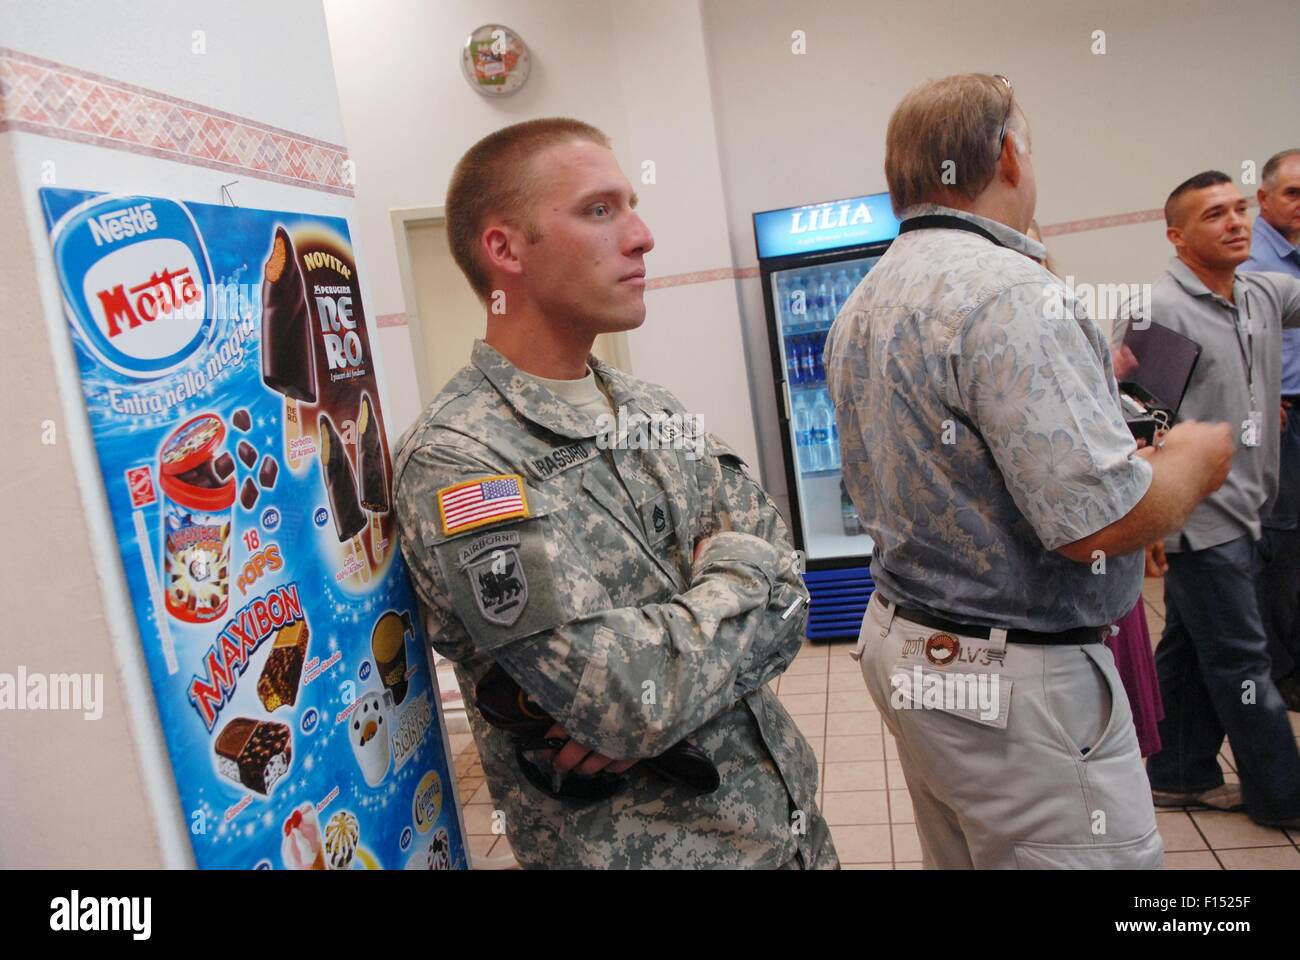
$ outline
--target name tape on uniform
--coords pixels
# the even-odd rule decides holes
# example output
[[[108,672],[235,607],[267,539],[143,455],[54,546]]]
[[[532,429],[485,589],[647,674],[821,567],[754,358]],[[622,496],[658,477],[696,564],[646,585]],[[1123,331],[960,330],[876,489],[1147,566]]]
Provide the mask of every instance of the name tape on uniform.
[[[598,450],[589,443],[580,441],[554,448],[545,455],[528,459],[526,465],[530,473],[539,481],[546,480],[557,473],[586,462],[598,456]]]

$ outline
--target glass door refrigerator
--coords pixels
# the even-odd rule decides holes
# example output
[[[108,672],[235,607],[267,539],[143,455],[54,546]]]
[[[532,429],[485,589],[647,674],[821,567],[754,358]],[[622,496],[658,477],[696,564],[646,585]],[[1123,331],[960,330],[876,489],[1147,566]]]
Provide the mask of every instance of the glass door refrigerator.
[[[807,635],[814,640],[856,638],[874,585],[868,570],[873,541],[860,527],[856,511],[843,484],[834,411],[826,386],[822,357],[828,331],[843,304],[897,235],[898,225],[887,193],[755,213],[753,218],[769,335],[795,546],[805,552],[811,601]]]

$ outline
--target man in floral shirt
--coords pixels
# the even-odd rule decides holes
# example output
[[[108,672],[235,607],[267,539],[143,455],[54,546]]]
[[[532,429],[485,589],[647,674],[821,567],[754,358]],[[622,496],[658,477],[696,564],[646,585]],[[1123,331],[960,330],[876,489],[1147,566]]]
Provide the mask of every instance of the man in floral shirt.
[[[901,234],[843,308],[827,340],[826,377],[836,408],[846,486],[875,545],[871,570],[877,585],[857,647],[869,692],[897,741],[927,868],[1160,867],[1162,846],[1124,690],[1102,638],[1104,626],[1130,611],[1140,591],[1143,548],[1179,528],[1196,504],[1224,481],[1233,450],[1227,425],[1183,423],[1168,434],[1161,449],[1139,452],[1122,418],[1105,338],[1058,280],[1038,264],[1046,251],[1024,234],[1034,214],[1036,191],[1027,123],[1005,78],[973,73],[928,83],[906,96],[889,122],[885,167]]]

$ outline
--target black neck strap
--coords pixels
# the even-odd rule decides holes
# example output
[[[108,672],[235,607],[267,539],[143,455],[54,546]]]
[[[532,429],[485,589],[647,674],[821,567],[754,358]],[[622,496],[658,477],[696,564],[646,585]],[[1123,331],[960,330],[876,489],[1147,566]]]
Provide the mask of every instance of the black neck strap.
[[[928,229],[956,229],[976,234],[1001,247],[1006,246],[989,231],[970,221],[955,216],[939,214],[915,216],[904,221],[899,228],[899,235],[910,232]]]

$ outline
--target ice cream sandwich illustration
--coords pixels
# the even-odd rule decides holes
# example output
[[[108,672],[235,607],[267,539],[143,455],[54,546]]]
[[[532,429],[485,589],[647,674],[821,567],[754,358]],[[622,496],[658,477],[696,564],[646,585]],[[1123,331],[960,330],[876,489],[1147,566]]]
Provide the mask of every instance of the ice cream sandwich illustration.
[[[265,795],[269,794],[276,782],[288,772],[292,758],[291,729],[284,724],[241,717],[230,720],[219,734],[215,743],[218,770],[224,776],[249,789]]]
[[[262,375],[266,385],[284,396],[285,459],[291,469],[296,469],[302,459],[296,448],[303,433],[298,403],[316,404],[317,398],[316,366],[313,349],[311,321],[301,268],[287,231],[279,226],[273,241],[271,253],[264,267],[261,343]]]
[[[302,671],[306,656],[310,633],[306,620],[300,620],[278,630],[257,684],[258,696],[267,711],[272,712],[282,706],[293,706],[297,698]]]

